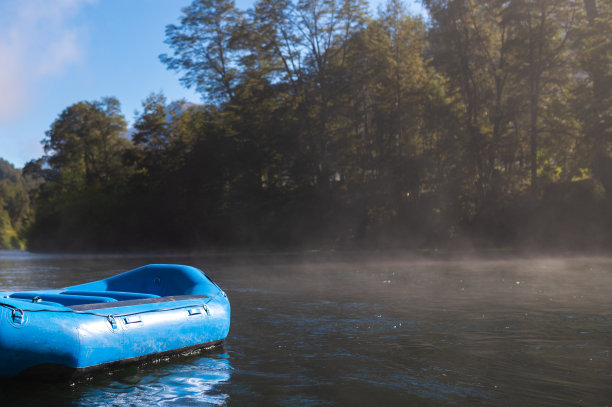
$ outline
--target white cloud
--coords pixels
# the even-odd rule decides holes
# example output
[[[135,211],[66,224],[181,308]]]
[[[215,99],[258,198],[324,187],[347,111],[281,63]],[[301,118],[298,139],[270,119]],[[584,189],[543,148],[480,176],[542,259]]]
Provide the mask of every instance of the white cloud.
[[[75,18],[84,5],[92,0],[23,0],[12,2],[0,2],[0,123],[24,114],[31,105],[33,89],[39,81],[64,72],[66,68],[80,61],[83,49],[82,37],[85,30]]]

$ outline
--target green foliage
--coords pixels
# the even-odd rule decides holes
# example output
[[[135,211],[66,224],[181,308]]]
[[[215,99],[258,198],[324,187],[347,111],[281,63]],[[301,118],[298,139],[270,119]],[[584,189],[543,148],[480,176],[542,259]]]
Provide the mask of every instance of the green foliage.
[[[90,102],[79,102],[65,109],[47,132],[43,142],[44,150],[47,155],[45,159],[50,168],[59,178],[58,180],[62,187],[78,189],[97,185],[108,185],[122,169],[120,155],[127,144],[127,140],[123,137],[126,131],[126,123],[120,112],[119,102],[113,98],[105,98],[100,101]]]
[[[172,69],[184,72],[181,81],[188,87],[194,86],[198,91],[206,95],[212,100],[220,100],[231,99],[233,95],[233,88],[236,76],[235,60],[231,52],[234,44],[234,32],[241,19],[241,14],[235,9],[233,0],[197,0],[183,10],[184,14],[180,26],[170,25],[166,28],[167,43],[175,50],[175,57],[164,55],[160,58]]]
[[[39,181],[30,176],[24,176],[20,170],[16,169],[8,162],[0,158],[0,249],[20,249],[24,247],[24,232],[30,220],[31,212],[31,204],[30,193],[38,186]]]
[[[35,221],[29,231],[29,244],[31,248],[60,247],[68,249],[111,245],[116,233],[124,219],[116,214],[116,210],[124,199],[124,190],[132,168],[124,165],[124,155],[130,143],[125,137],[126,125],[117,100],[113,98],[105,98],[100,101],[77,103],[65,109],[58,117],[47,132],[43,144],[46,155],[40,161],[31,163],[26,168],[31,172],[37,174],[47,181],[38,190]]]

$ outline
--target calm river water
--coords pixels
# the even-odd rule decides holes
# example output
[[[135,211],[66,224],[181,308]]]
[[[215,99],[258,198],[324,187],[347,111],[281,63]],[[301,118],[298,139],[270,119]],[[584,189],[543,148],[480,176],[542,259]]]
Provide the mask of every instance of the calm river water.
[[[52,256],[0,251],[0,290],[62,287],[102,278],[148,263],[181,263],[203,268],[228,293],[232,306],[232,326],[224,348],[212,352],[178,356],[153,363],[134,365],[108,373],[101,373],[75,383],[45,384],[0,382],[0,406],[56,405],[93,406],[99,405],[174,406],[218,405],[253,406],[281,405],[286,406],[484,406],[612,406],[612,259],[595,258],[474,260],[443,260],[394,258],[380,254],[369,258],[362,254],[253,256]]]

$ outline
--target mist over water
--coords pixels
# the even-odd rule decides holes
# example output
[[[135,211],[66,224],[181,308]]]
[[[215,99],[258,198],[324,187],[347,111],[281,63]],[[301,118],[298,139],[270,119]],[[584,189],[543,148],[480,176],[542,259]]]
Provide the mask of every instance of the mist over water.
[[[1,383],[0,392],[9,405],[51,404],[60,405],[284,405],[312,406],[329,405],[527,405],[550,406],[569,405],[606,406],[612,394],[611,315],[612,258],[436,259],[361,253],[325,254],[171,256],[35,256],[24,253],[0,252],[0,290],[62,287],[102,278],[148,263],[183,263],[202,268],[228,293],[232,307],[232,324],[225,348],[131,366],[108,373],[100,373],[77,383],[34,386],[30,383]]]

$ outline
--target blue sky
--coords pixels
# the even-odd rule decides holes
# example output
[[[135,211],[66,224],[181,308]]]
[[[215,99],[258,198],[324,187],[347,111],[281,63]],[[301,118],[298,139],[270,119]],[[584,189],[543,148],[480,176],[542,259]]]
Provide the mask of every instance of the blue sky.
[[[123,112],[129,122],[133,121],[135,111],[140,108],[142,100],[150,93],[162,91],[169,100],[184,99],[198,103],[201,99],[195,92],[180,86],[178,74],[166,70],[158,58],[159,54],[171,52],[164,42],[166,25],[178,22],[183,7],[189,4],[192,0],[0,0],[0,156],[19,167],[43,154],[41,140],[51,124],[66,107],[81,100],[97,100],[105,96],[114,96],[121,102]],[[237,0],[238,8],[245,9],[253,2],[248,0]],[[417,13],[420,6],[412,5],[411,9]]]

